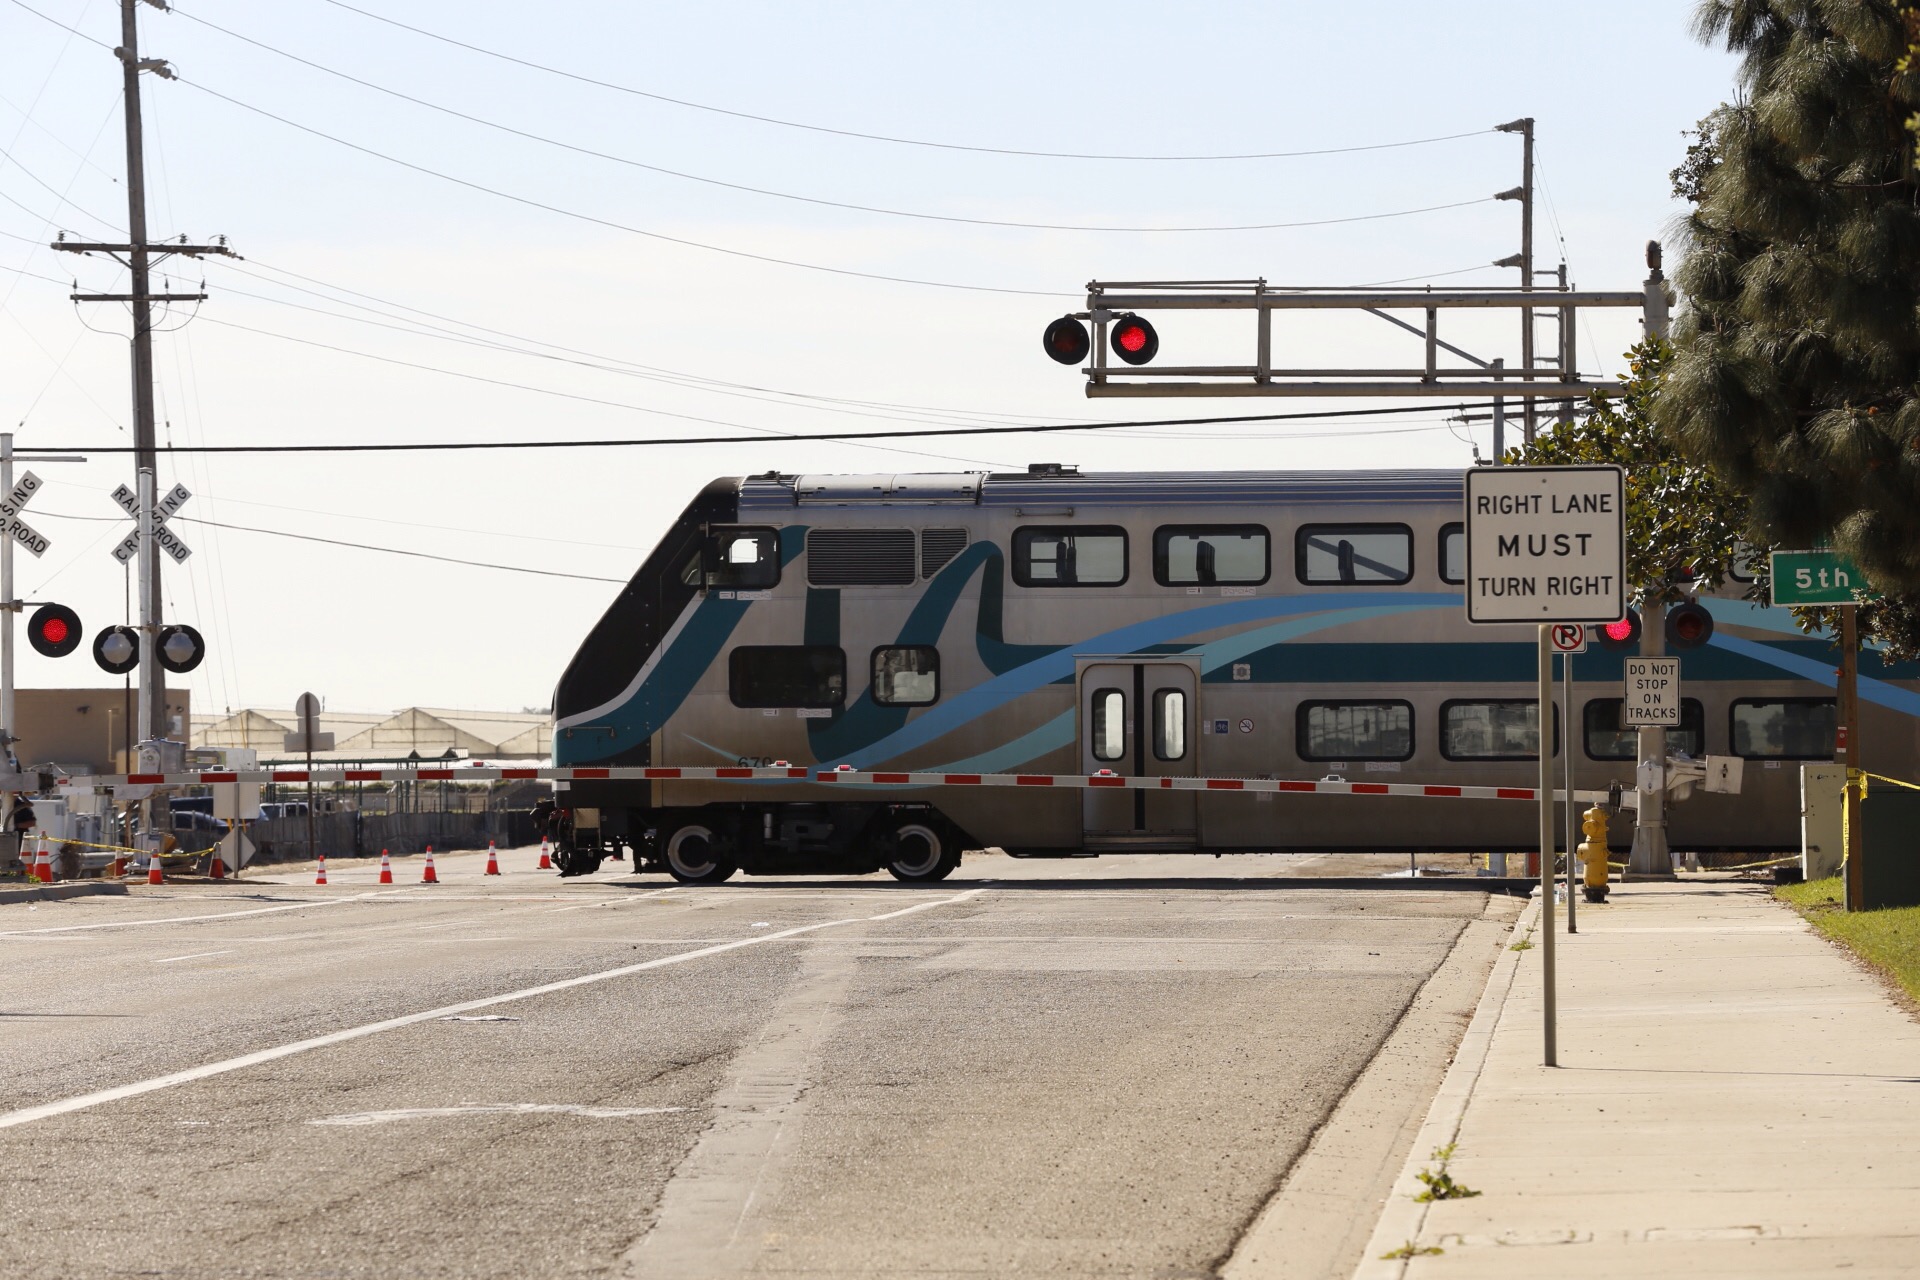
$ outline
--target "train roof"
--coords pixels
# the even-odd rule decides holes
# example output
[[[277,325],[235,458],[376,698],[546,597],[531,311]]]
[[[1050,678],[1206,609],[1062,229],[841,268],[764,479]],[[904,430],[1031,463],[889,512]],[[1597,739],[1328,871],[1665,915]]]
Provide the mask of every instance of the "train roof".
[[[1019,506],[1070,501],[1079,506],[1222,505],[1249,503],[1403,503],[1458,504],[1463,500],[1464,478],[1460,470],[1081,472],[1074,468],[1043,464],[1023,473],[943,473],[760,475],[740,481],[740,510],[816,506]]]

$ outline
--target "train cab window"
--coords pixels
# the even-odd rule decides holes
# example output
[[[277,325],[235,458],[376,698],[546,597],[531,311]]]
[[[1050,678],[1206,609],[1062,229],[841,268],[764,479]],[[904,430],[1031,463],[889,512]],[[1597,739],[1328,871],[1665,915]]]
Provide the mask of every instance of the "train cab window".
[[[739,646],[729,654],[729,695],[734,705],[742,707],[775,708],[833,708],[844,704],[846,685],[846,663],[844,651],[834,646]]]
[[[1445,759],[1471,761],[1533,760],[1538,758],[1540,733],[1537,701],[1529,699],[1495,699],[1487,700],[1454,700],[1441,704],[1441,752]],[[1553,752],[1558,756],[1560,733],[1558,706],[1554,708]]]
[[[1439,560],[1439,571],[1442,581],[1451,584],[1464,584],[1466,575],[1464,524],[1452,523],[1443,526],[1440,533]]]
[[[1583,726],[1587,758],[1595,760],[1634,760],[1638,757],[1637,730],[1620,727],[1623,700],[1619,698],[1600,698],[1588,701],[1583,710]],[[1697,758],[1704,753],[1704,706],[1698,699],[1682,698],[1681,726],[1677,729],[1668,729],[1668,749]]]
[[[1834,698],[1751,698],[1734,700],[1730,708],[1730,737],[1733,754],[1747,758],[1816,760],[1832,758],[1835,749],[1836,705]]]
[[[1121,689],[1107,688],[1096,691],[1091,702],[1092,721],[1090,738],[1095,759],[1105,762],[1123,760],[1127,754],[1127,725],[1126,696]]]
[[[1015,530],[1013,578],[1022,587],[1062,587],[1113,586],[1123,584],[1129,575],[1126,531],[1116,526],[1060,527],[1025,526]]]
[[[711,529],[701,556],[706,587],[725,589],[761,589],[777,585],[780,577],[779,534],[771,528],[730,527]]]
[[[891,706],[923,706],[937,702],[939,695],[939,659],[937,650],[931,646],[892,646],[874,649],[871,661],[871,686],[874,703]]]
[[[1296,715],[1296,742],[1298,755],[1305,761],[1347,761],[1352,760],[1403,761],[1412,757],[1414,744],[1412,703],[1404,701],[1378,701],[1332,700],[1301,702]]]
[[[1230,525],[1226,526],[1168,526],[1157,529],[1154,536],[1154,578],[1160,585],[1260,585],[1270,578],[1269,532],[1259,525]]]
[[[1154,694],[1153,743],[1155,758],[1162,761],[1175,761],[1184,759],[1187,753],[1187,694],[1181,689],[1160,689]]]
[[[1309,525],[1300,527],[1296,536],[1296,568],[1299,581],[1306,584],[1398,584],[1410,581],[1413,571],[1413,536],[1410,528],[1402,524],[1371,524],[1367,525]]]

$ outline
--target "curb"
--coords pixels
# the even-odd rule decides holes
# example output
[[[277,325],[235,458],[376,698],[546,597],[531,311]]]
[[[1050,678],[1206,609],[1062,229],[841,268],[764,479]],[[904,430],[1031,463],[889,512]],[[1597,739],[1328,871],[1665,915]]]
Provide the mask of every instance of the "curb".
[[[128,891],[127,886],[118,882],[77,881],[32,887],[0,887],[0,904],[18,902],[56,900],[99,895],[125,895]]]
[[[1382,1254],[1418,1239],[1430,1206],[1412,1199],[1421,1189],[1415,1175],[1426,1165],[1432,1150],[1454,1141],[1485,1064],[1495,1030],[1513,985],[1522,954],[1511,949],[1513,945],[1538,924],[1541,901],[1537,895],[1519,916],[1495,964],[1468,1027],[1375,1226],[1351,1280],[1402,1280],[1408,1260],[1382,1258]]]

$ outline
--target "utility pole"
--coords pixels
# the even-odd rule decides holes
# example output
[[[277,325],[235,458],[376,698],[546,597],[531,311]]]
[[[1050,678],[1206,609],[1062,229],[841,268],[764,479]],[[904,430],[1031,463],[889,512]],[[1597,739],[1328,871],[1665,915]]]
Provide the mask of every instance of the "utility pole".
[[[1629,855],[1629,874],[1667,878],[1674,875],[1665,821],[1665,776],[1667,756],[1666,729],[1658,727],[1637,730],[1637,754],[1642,767],[1637,770],[1638,804],[1635,831]],[[1649,241],[1645,255],[1650,274],[1644,284],[1643,323],[1647,336],[1665,340],[1669,332],[1669,306],[1661,263],[1661,248],[1658,241]],[[1660,656],[1664,647],[1666,603],[1650,603],[1644,611],[1640,649],[1642,657]],[[1646,584],[1664,591],[1666,583]]]
[[[1521,209],[1521,249],[1517,259],[1507,258],[1494,265],[1516,265],[1521,273],[1521,290],[1533,291],[1533,232],[1535,120],[1528,117],[1495,126],[1496,131],[1521,134],[1523,146],[1522,183],[1520,187],[1497,194],[1496,199],[1520,201]],[[1521,359],[1524,379],[1530,381],[1534,379],[1535,357],[1534,313],[1530,308],[1521,310]],[[1534,398],[1529,395],[1524,404],[1523,439],[1531,444],[1537,432],[1538,413]]]
[[[151,266],[169,256],[236,256],[222,243],[199,245],[186,243],[149,244],[145,202],[140,73],[146,70],[169,80],[174,74],[164,59],[141,59],[138,49],[137,8],[141,1],[167,12],[166,0],[121,0],[121,45],[113,51],[122,64],[129,231],[127,244],[58,241],[51,247],[65,252],[104,253],[123,263],[131,273],[130,294],[72,294],[73,301],[124,302],[132,307],[131,376],[135,429],[135,479],[142,500],[140,566],[140,697],[137,717],[139,742],[167,735],[165,679],[157,655],[162,600],[161,564],[151,538],[153,483],[141,483],[141,476],[152,477],[158,468],[153,386],[152,302],[204,302],[206,294],[154,294],[151,289]]]

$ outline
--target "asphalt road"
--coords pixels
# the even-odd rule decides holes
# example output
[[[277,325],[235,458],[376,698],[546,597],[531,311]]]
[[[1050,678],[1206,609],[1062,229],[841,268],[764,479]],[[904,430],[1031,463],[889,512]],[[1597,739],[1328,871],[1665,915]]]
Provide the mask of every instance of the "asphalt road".
[[[440,887],[419,887],[414,859],[383,889],[361,863],[316,889],[304,876],[0,907],[0,1076],[7,1092],[0,1127],[0,1274],[7,1276],[984,1276],[1207,1276],[1216,1274],[1318,1126],[1488,899],[1475,892],[1325,890],[1287,881],[1305,859],[1138,858],[1036,863],[974,857],[945,885],[909,888],[882,877],[680,888],[658,877],[554,879],[516,850],[502,879],[483,879],[474,856],[442,857]]]

